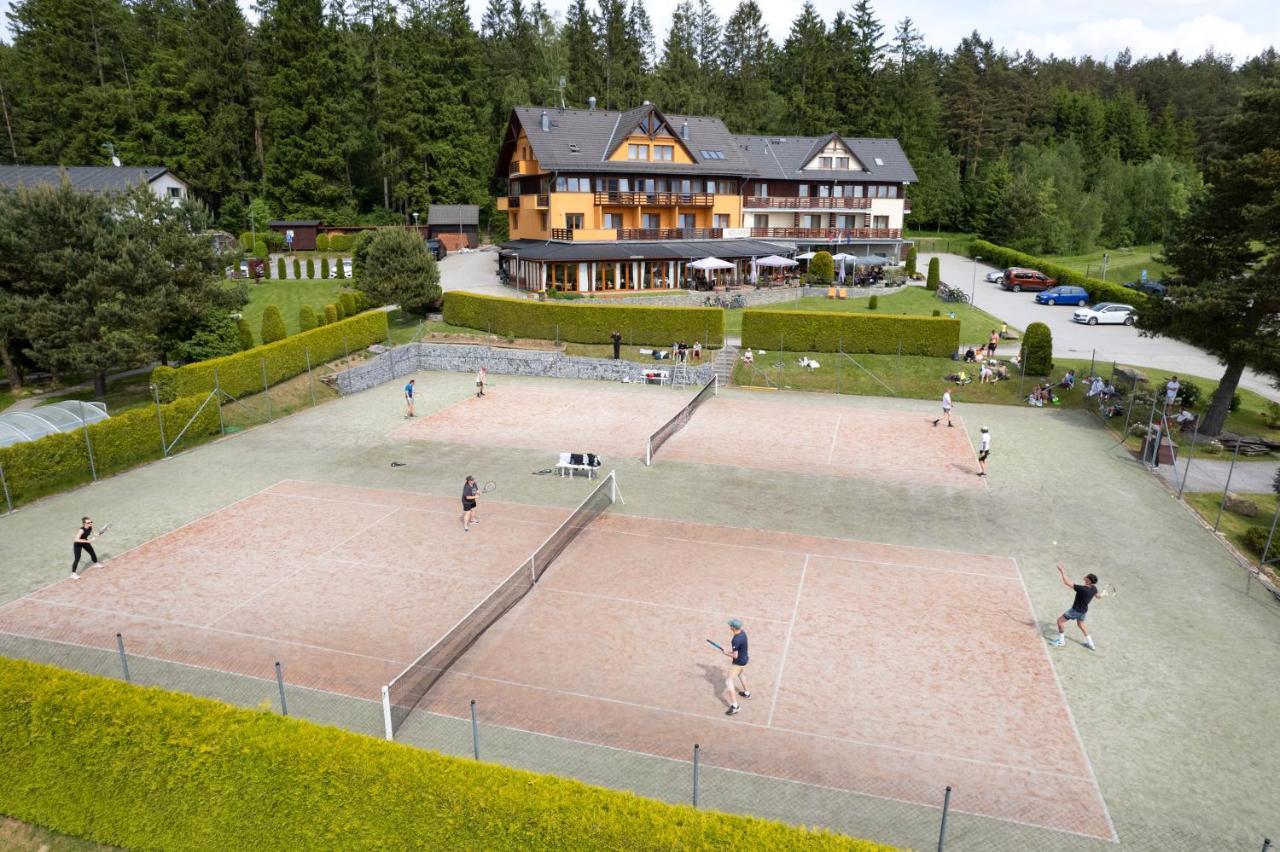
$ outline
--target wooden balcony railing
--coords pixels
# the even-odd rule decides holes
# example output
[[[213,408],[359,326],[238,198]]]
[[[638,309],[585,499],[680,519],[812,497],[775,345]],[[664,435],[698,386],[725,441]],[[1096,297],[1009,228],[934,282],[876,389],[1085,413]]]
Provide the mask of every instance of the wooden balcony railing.
[[[912,211],[912,201],[909,199],[904,199],[904,212],[909,213]]]
[[[556,240],[564,240],[568,241],[573,239],[573,229],[567,228],[551,228],[551,239]]]
[[[758,197],[748,196],[744,201],[744,207],[748,209],[867,209],[871,207],[872,199],[865,197]]]
[[[521,196],[517,195],[510,195],[508,198],[508,209],[515,209],[520,207],[520,202]]]
[[[596,192],[595,197],[595,205],[691,207],[712,207],[714,202],[715,195],[703,193],[648,192]]]
[[[858,228],[850,229],[828,228],[771,228],[752,227],[751,238],[772,238],[828,240],[834,242],[857,240],[888,239],[901,239],[901,229],[875,228]]]
[[[718,228],[669,228],[647,229],[623,228],[617,230],[617,240],[676,240],[699,239],[719,239],[723,237],[723,230]]]
[[[536,197],[536,204],[537,208],[542,208],[544,209],[549,207],[549,194],[538,194]]]
[[[529,160],[514,160],[509,163],[509,176],[513,175],[532,174],[536,173],[535,165],[535,161]]]

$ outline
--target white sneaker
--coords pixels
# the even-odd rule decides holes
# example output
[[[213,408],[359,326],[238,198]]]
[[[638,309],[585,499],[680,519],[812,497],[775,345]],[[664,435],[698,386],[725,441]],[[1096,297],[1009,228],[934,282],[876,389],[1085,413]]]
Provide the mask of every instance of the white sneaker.
[[[1092,651],[1096,651],[1097,649],[1095,644],[1091,641],[1084,643],[1083,645],[1088,649]]]
[[[1049,640],[1048,645],[1055,647],[1061,647],[1065,644],[1065,640],[1059,639],[1052,639],[1054,640]]]
[[[72,572],[70,575],[70,579],[76,580],[80,579],[80,574],[79,576],[76,572]]]
[[[106,568],[105,564],[99,562],[95,562],[91,567],[98,568]]]

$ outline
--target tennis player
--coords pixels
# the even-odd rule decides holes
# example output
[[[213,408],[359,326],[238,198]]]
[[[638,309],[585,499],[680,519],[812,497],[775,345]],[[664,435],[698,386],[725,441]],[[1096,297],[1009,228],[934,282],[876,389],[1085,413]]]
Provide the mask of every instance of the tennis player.
[[[487,372],[486,368],[482,366],[479,369],[476,377],[477,397],[485,397],[485,386],[487,379]]]
[[[414,402],[415,379],[410,379],[408,383],[404,386],[404,392],[406,408],[406,417],[415,417]]]
[[[462,520],[464,532],[469,531],[470,524],[479,522],[473,517],[477,506],[479,489],[473,476],[468,475],[465,480],[462,495]]]
[[[73,544],[73,550],[74,558],[71,570],[71,579],[79,579],[80,575],[76,572],[83,552],[87,552],[92,562],[90,567],[105,567],[99,560],[91,543],[95,537],[92,518],[88,517],[82,517],[82,524],[76,534]]]
[[[1098,593],[1098,577],[1091,573],[1085,576],[1085,584],[1073,584],[1066,574],[1062,565],[1058,563],[1057,567],[1063,584],[1075,591],[1075,596],[1072,606],[1057,619],[1058,634],[1056,639],[1050,641],[1050,646],[1061,647],[1066,643],[1064,629],[1067,622],[1074,620],[1085,638],[1084,645],[1091,650],[1097,649],[1085,625],[1089,605]]]
[[[942,419],[946,419],[948,428],[953,426],[951,419],[952,400],[949,388],[946,388],[942,398],[942,415],[940,418],[933,420],[933,426],[936,427]]]
[[[981,433],[978,459],[980,471],[977,475],[984,478],[987,474],[987,460],[990,454],[991,436],[988,427],[982,426],[980,430]]]
[[[735,686],[739,687],[736,695],[744,698],[751,699],[751,693],[748,689],[743,678],[743,671],[749,661],[747,633],[743,630],[741,618],[734,618],[727,621],[732,633],[730,650],[721,651],[732,660],[725,683],[726,688],[725,696],[729,705],[725,715],[735,715],[741,710],[735,696]]]

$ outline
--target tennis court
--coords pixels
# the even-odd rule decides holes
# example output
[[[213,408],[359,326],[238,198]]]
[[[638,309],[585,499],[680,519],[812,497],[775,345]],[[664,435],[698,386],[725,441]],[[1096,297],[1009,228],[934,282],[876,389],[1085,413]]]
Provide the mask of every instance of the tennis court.
[[[1015,563],[998,557],[713,526],[605,513],[568,547],[533,590],[500,619],[440,679],[406,727],[429,711],[464,719],[472,698],[485,708],[487,722],[657,756],[684,758],[691,743],[700,743],[707,766],[935,806],[939,777],[963,786],[967,812],[1099,838],[1113,838],[1107,812],[1053,672]],[[130,653],[266,678],[275,659],[287,659],[290,683],[376,701],[381,687],[442,636],[528,557],[567,516],[565,510],[483,501],[480,527],[462,533],[455,499],[317,482],[284,481],[127,552],[79,581],[63,580],[0,608],[0,631],[112,649],[118,630],[129,636]],[[725,718],[719,697],[724,660],[704,640],[727,638],[726,618],[743,617],[751,637],[750,700],[739,717]]]

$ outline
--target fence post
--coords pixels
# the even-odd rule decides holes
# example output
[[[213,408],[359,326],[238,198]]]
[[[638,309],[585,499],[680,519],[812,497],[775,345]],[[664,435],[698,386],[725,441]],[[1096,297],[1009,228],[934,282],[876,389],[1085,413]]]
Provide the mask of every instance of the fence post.
[[[394,741],[394,730],[389,693],[389,687],[385,684],[381,689],[381,696],[383,712],[384,732],[385,739],[389,741]]]
[[[476,702],[473,698],[470,702],[470,710],[472,734],[473,746],[473,755],[475,760],[480,761],[480,756],[478,734],[478,730]]]
[[[1151,434],[1154,423],[1154,413],[1159,397],[1159,395],[1153,386],[1152,397],[1153,395],[1152,405],[1147,426],[1147,432],[1144,438],[1144,446],[1142,456],[1142,463],[1147,464],[1147,447],[1150,443]],[[1158,460],[1158,450],[1159,446],[1157,442],[1153,456],[1153,461]]]
[[[1272,522],[1264,548],[1259,567],[1261,568],[1267,564],[1270,550],[1274,536],[1278,520],[1280,520],[1280,503],[1278,503],[1276,512],[1274,513]],[[1250,572],[1250,581],[1252,576],[1252,572]]]
[[[1268,852],[1271,848],[1271,840],[1268,838],[1264,838],[1264,843],[1261,852]]]
[[[695,743],[693,754],[693,776],[692,803],[695,808],[699,805],[700,755],[700,746]]]
[[[896,363],[896,387],[901,389],[902,385],[901,372],[902,344],[902,340],[900,337],[898,344]]]
[[[1184,469],[1184,473],[1179,487],[1178,494],[1179,499],[1182,499],[1193,455],[1196,447],[1200,422],[1200,418],[1197,418],[1190,448],[1187,455],[1186,465]]]
[[[87,449],[88,459],[90,465],[92,478],[96,482],[98,478],[96,472],[96,465],[92,449],[90,438],[88,431],[88,423],[84,416],[84,401],[79,401],[79,408],[83,431]]]
[[[843,341],[841,336],[838,340],[838,353],[842,356],[836,360],[835,387],[835,391],[838,396],[840,393],[840,381],[843,356]]]
[[[121,632],[116,634],[119,655],[122,667],[123,675],[126,682],[131,682],[131,678],[128,666],[126,653]]]
[[[349,358],[350,354],[348,342],[344,327],[342,333],[344,348],[344,357]]]
[[[1132,412],[1136,399],[1138,388],[1138,384],[1136,379],[1132,388],[1130,402],[1127,411],[1125,425],[1122,431],[1122,443],[1127,434],[1129,425],[1131,421]]]
[[[305,347],[304,352],[306,363],[309,391],[312,405],[314,408],[316,404],[314,382],[310,358],[309,347]]]
[[[223,394],[221,390],[218,369],[214,368],[214,377],[215,385],[214,392],[217,398],[217,402],[220,434],[225,435],[225,426],[222,411]]]
[[[1019,400],[1025,402],[1024,386],[1025,382],[1025,358],[1019,357],[1020,377],[1019,390],[1018,394]]]
[[[1089,373],[1089,377],[1094,375],[1096,360],[1096,347],[1091,352],[1091,364]]]
[[[951,785],[945,787],[944,800],[937,850],[943,852],[944,848],[947,822],[949,810],[949,806],[952,790]]]
[[[1215,533],[1218,531],[1220,521],[1225,505],[1229,491],[1229,487],[1233,474],[1241,443],[1237,441],[1233,454],[1232,459],[1220,504],[1213,529]]]
[[[275,668],[276,678],[279,692],[281,711],[282,715],[289,716],[288,712],[282,672],[282,667],[280,661],[275,661]]]
[[[153,397],[155,402],[159,431],[159,435],[162,451],[162,458],[167,458],[167,443],[164,432],[163,419],[158,386],[154,383],[150,386],[153,393]]]
[[[273,420],[273,415],[266,370],[265,367],[265,358],[260,357],[260,368],[264,391],[264,395],[267,405],[268,421]]]
[[[0,487],[2,487],[7,506],[7,514],[13,512],[13,506],[11,496],[7,485],[7,481],[5,477],[2,463],[0,463]]]

